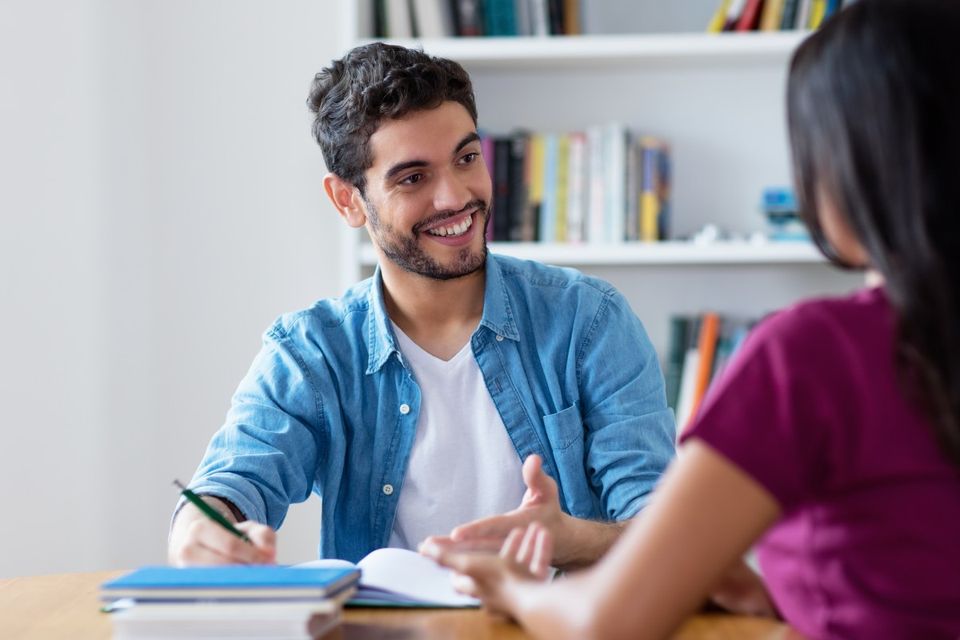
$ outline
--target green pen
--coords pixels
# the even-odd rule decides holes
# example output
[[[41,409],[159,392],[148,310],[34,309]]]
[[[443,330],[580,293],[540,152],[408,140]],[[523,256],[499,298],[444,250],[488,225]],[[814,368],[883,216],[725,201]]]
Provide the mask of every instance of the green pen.
[[[199,509],[206,515],[234,535],[246,542],[252,544],[251,539],[243,532],[237,529],[234,525],[215,509],[206,503],[196,494],[187,488],[176,479],[172,483],[179,488],[183,497]]]

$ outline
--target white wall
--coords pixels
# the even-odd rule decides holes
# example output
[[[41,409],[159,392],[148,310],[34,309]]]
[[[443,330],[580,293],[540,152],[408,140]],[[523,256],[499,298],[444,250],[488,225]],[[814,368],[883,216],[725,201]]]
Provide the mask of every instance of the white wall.
[[[276,315],[338,292],[338,219],[321,194],[322,158],[310,135],[305,99],[311,76],[340,52],[340,11],[332,0],[256,1],[3,0],[0,7],[0,330],[5,339],[0,370],[0,494],[2,498],[0,576],[121,568],[165,560],[166,526],[176,495],[170,480],[190,477],[209,438],[221,422],[233,390],[258,348],[260,335]],[[281,532],[281,560],[293,561],[314,555],[320,506],[314,499],[294,510]]]

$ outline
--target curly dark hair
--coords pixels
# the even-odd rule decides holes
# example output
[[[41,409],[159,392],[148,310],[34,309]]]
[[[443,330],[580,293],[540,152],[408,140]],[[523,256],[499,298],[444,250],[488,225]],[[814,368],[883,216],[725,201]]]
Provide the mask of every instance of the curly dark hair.
[[[422,51],[377,42],[355,48],[341,59],[334,61],[314,77],[307,102],[309,108],[315,115],[311,130],[320,146],[328,171],[355,185],[363,193],[365,186],[364,172],[373,164],[368,141],[382,120],[399,118],[411,112],[439,107],[444,101],[454,101],[464,106],[476,125],[477,111],[471,81],[466,71],[456,62],[428,55]]]
[[[835,201],[869,255],[873,266],[882,273],[898,320],[897,359],[904,389],[926,409],[943,452],[960,467],[960,261],[960,228],[956,211],[960,198],[960,181],[957,176],[957,151],[960,147],[960,76],[955,68],[960,55],[960,4],[953,0],[860,0],[834,16],[800,46],[792,61],[787,96],[789,126],[801,211],[819,247],[832,261],[846,267],[821,230],[817,208],[817,189],[822,189]]]

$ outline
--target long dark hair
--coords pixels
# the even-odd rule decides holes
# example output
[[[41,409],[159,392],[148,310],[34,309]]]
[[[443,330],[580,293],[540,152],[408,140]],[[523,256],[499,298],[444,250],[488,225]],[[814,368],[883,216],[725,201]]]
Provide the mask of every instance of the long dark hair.
[[[885,276],[885,288],[898,317],[897,360],[902,384],[909,397],[918,399],[933,424],[940,447],[953,462],[960,466],[960,3],[955,0],[860,0],[828,20],[823,27],[800,46],[791,63],[787,100],[789,128],[801,211],[815,241],[828,258],[846,267],[826,238],[819,221],[818,190],[834,202],[869,255],[872,266]]]

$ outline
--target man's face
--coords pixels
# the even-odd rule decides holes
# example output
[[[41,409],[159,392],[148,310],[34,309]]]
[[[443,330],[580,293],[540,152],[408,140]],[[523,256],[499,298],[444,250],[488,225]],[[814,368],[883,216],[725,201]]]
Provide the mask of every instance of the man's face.
[[[482,268],[486,257],[485,231],[492,189],[490,177],[482,157],[480,143],[473,120],[463,106],[455,102],[446,102],[434,109],[414,112],[400,119],[384,121],[369,140],[374,164],[365,172],[366,184],[364,199],[367,216],[367,228],[374,242],[389,260],[406,271],[430,278],[444,280],[464,276]]]

